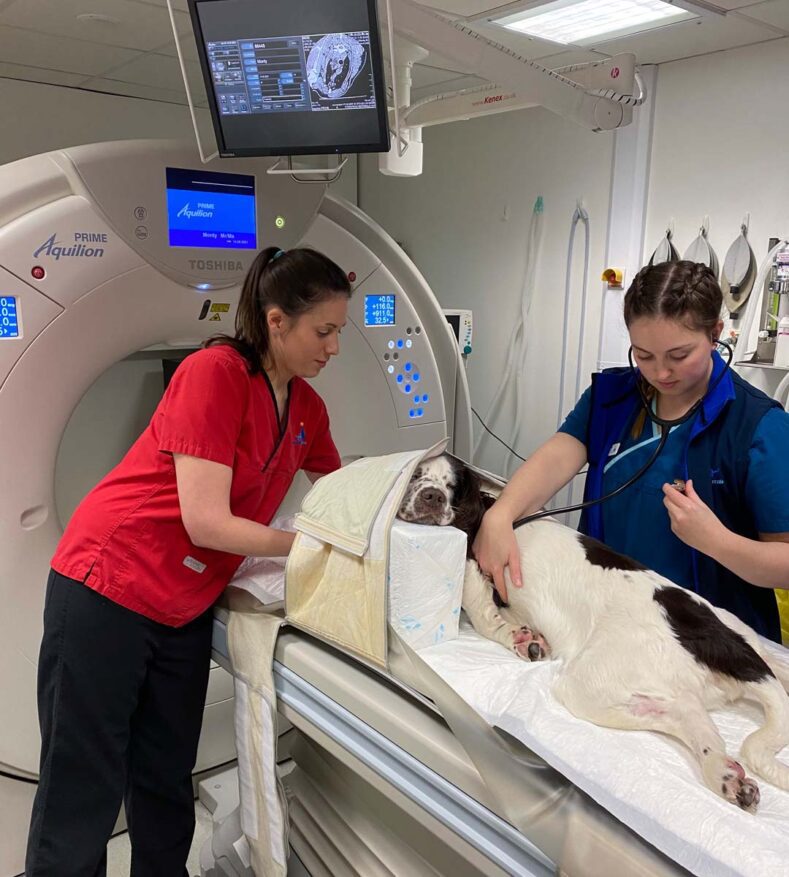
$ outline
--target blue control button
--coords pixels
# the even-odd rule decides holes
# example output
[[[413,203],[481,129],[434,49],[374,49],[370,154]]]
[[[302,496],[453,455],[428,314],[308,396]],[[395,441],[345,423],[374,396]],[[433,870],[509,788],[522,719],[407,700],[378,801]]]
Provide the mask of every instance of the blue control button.
[[[422,399],[423,403],[425,403],[429,402],[429,398],[428,394],[424,394]]]
[[[418,373],[414,373],[412,377],[415,382],[419,382],[420,380],[420,374]]]
[[[423,416],[424,411],[423,410],[422,408],[418,408],[417,411],[417,416],[419,417]]]
[[[421,398],[419,395],[415,395],[413,399],[414,403],[419,403]]]
[[[398,348],[403,348],[404,344],[403,340],[402,339],[398,339],[396,343]]]
[[[406,384],[404,387],[404,392],[406,393],[410,393],[411,391],[411,386],[410,384]]]
[[[410,362],[406,362],[404,366],[405,371],[409,372],[412,368],[412,364]]]
[[[409,413],[410,418],[414,418],[416,415],[415,410],[413,409],[411,409]]]
[[[398,374],[396,379],[399,384],[402,384],[404,379],[403,380],[403,375],[399,374]]]

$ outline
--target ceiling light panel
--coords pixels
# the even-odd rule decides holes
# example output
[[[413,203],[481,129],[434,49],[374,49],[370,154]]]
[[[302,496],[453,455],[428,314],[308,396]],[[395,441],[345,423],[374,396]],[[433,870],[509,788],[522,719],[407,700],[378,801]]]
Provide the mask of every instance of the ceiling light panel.
[[[495,20],[497,24],[542,39],[565,45],[585,45],[616,37],[645,31],[653,28],[699,17],[690,12],[660,0],[555,0],[549,3]]]

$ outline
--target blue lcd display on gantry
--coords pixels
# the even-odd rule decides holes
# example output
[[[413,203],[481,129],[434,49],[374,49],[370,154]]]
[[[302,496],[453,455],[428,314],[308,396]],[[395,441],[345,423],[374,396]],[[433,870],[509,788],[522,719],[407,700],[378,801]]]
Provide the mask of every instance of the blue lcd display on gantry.
[[[395,300],[396,296],[392,294],[365,295],[365,326],[369,327],[374,326],[394,326],[396,317]]]
[[[20,338],[19,327],[19,320],[18,303],[16,297],[6,296],[0,296],[0,339],[15,338]]]

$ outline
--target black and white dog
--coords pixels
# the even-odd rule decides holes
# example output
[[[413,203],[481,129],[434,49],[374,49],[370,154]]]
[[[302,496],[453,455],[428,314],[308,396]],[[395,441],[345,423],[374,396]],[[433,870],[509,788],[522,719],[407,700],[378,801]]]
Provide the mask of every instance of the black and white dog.
[[[704,782],[716,794],[746,810],[755,811],[760,798],[758,786],[726,752],[725,744],[707,712],[744,696],[759,701],[765,713],[765,723],[742,742],[741,758],[755,773],[782,789],[789,790],[789,767],[775,757],[789,742],[789,666],[767,661],[755,633],[739,619],[602,544],[552,520],[542,519],[516,529],[524,587],[508,586],[508,607],[496,605],[491,584],[473,559],[467,561],[462,604],[475,630],[529,660],[550,656],[564,662],[554,682],[553,694],[575,716],[611,728],[652,730],[671,735],[687,745],[699,763]],[[478,476],[454,458],[444,455],[422,463],[415,472],[397,515],[406,521],[455,526],[467,532],[470,547],[491,498],[481,492]]]

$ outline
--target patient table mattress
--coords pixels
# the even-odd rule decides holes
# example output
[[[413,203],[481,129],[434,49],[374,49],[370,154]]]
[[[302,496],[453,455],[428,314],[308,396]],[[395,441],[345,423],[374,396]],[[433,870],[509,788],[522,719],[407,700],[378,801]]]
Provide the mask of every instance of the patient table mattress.
[[[743,875],[779,877],[789,874],[789,794],[760,779],[761,801],[757,814],[750,815],[717,797],[701,783],[699,770],[682,744],[657,733],[606,729],[575,718],[554,699],[549,690],[558,665],[554,662],[528,664],[477,633],[464,621],[458,639],[420,650],[420,656],[490,723],[508,731],[637,833],[693,873],[707,877]],[[757,705],[742,700],[734,706],[711,714],[732,756],[737,757],[742,739],[761,723],[762,714]],[[780,757],[789,764],[789,746]],[[785,662],[788,652],[775,645],[776,654],[783,652]]]

